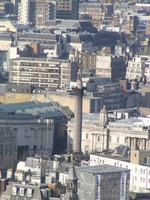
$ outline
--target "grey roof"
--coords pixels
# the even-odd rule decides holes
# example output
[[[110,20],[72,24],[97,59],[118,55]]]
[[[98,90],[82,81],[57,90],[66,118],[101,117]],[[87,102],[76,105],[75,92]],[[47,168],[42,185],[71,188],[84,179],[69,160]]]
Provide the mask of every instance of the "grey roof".
[[[21,119],[25,120],[26,119],[55,119],[65,117],[65,118],[69,118],[70,117],[70,113],[66,111],[64,111],[62,107],[56,106],[51,103],[52,102],[47,103],[43,103],[34,101],[30,101],[28,102],[7,104],[0,105],[0,119],[9,119],[13,120],[17,119],[21,120]]]
[[[146,129],[144,130],[148,129],[148,128],[150,125],[150,118],[148,117],[143,118],[145,117],[132,117],[128,119],[126,119],[118,120],[112,123],[111,121],[109,124],[109,125],[113,125],[114,127],[114,125],[118,127],[120,126],[123,127],[121,126],[127,127],[131,127],[129,128],[134,127],[140,127]]]
[[[58,43],[59,39],[59,35],[55,34],[38,33],[33,33],[25,32],[27,33],[22,33],[18,34],[18,40],[25,40],[23,39],[30,40],[44,40],[48,41],[46,40],[50,41],[48,40],[53,41],[57,41]]]
[[[45,25],[50,29],[55,29],[70,30],[74,30],[78,32],[82,31],[80,32],[87,31],[92,33],[96,33],[98,32],[96,28],[94,27],[90,21],[86,21],[72,20],[60,20],[62,21],[58,20],[57,21],[55,20],[50,20],[46,22]]]
[[[73,43],[88,42],[93,42],[93,38],[91,34],[85,33],[81,33],[77,35],[73,34],[75,35],[72,34],[68,35],[67,40],[68,43]]]
[[[18,23],[12,23],[13,26],[18,30],[24,30],[28,28],[28,26],[24,24]]]
[[[93,28],[93,26],[91,22],[89,21],[80,21],[79,24],[81,28],[85,28],[89,27]]]
[[[112,173],[118,172],[129,171],[128,169],[121,168],[113,166],[107,165],[104,165],[100,166],[92,166],[80,167],[76,169],[78,170],[89,173],[95,174],[99,174]]]
[[[126,119],[117,120],[115,123],[117,123],[117,125],[122,124],[130,125],[134,125],[134,123],[141,122],[142,122],[140,118],[130,117],[132,118]]]
[[[72,29],[73,28],[77,29],[78,27],[78,21],[76,20],[63,20],[63,22],[62,20],[60,24],[57,24],[58,28],[62,28],[67,29],[67,28]]]
[[[19,57],[15,59],[14,58],[13,62],[20,61],[20,60],[30,62],[38,61],[36,62],[40,61],[41,62],[57,62],[55,63],[62,62],[69,62],[69,59],[59,58],[55,59],[57,58],[50,58],[48,59],[44,57],[35,57],[37,58],[31,57]]]
[[[128,156],[128,153],[130,149],[128,146],[122,145],[120,145],[115,148],[114,153],[119,154],[117,155]]]
[[[90,113],[86,114],[88,113],[83,113],[82,118],[83,119],[83,123],[86,122],[90,123],[88,122],[92,123],[96,122],[95,123],[97,122],[98,124],[100,115],[99,113]]]
[[[5,33],[0,33],[0,40],[5,41],[5,40],[10,41],[12,40],[11,35],[6,33],[4,34]]]

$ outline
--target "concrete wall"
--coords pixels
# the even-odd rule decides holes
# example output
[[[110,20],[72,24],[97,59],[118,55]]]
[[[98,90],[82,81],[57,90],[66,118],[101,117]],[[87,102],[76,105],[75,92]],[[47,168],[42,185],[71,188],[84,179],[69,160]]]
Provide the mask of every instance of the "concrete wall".
[[[35,153],[43,155],[50,156],[51,155],[53,150],[54,136],[54,121],[49,119],[50,120],[21,120],[17,119],[19,120],[0,120],[0,129],[2,134],[2,130],[5,137],[5,144],[3,141],[1,148],[2,152],[1,153],[5,159],[8,163],[11,162],[5,158],[12,157],[12,159],[16,159],[16,157],[21,158],[21,156],[27,156],[27,155],[20,153],[18,148],[23,147],[29,147],[27,154],[32,155]],[[34,148],[36,145],[36,152],[34,152]],[[8,134],[12,134],[11,138]],[[12,135],[14,139],[12,139],[11,140]]]
[[[45,99],[44,94],[35,94],[37,93],[33,94],[35,93],[30,94],[24,93],[20,93],[6,92],[5,95],[5,104],[10,103],[16,103],[29,101],[33,100],[37,100],[43,102]]]
[[[150,185],[150,167],[148,166],[133,164],[129,162],[124,161],[111,157],[112,158],[107,157],[107,154],[104,158],[104,156],[91,154],[90,157],[90,165],[93,166],[108,164],[108,165],[121,167],[122,168],[126,168],[130,170],[130,191],[137,193],[149,193]]]
[[[96,195],[95,187],[96,187],[95,175],[93,175],[93,174],[80,171],[75,171],[77,172],[78,182],[79,187],[78,190],[78,196],[80,200],[85,200],[85,196],[86,198],[86,200],[90,200],[95,199]]]
[[[121,184],[121,180],[122,172],[115,172],[111,173],[111,172],[99,174],[93,173],[84,172],[79,170],[77,170],[78,182],[78,196],[80,200],[85,200],[85,196],[87,200],[99,199],[104,200],[129,200],[129,189],[128,191],[129,185],[129,173],[127,172],[123,172],[125,175],[126,176],[125,181],[125,187],[124,185],[125,190],[124,193],[125,193],[123,198],[120,197],[120,194],[122,189]],[[98,187],[97,184],[97,175],[100,180],[100,184]]]

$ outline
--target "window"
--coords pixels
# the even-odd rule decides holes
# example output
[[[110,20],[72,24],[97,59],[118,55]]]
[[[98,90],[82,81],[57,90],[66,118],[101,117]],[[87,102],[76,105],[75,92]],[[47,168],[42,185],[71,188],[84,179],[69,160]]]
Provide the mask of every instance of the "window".
[[[121,197],[125,197],[125,176],[124,174],[121,178],[121,194],[120,192],[121,196]]]
[[[98,136],[97,140],[100,141],[100,136]]]
[[[136,186],[134,186],[135,191],[136,190]]]
[[[136,156],[136,152],[134,156],[135,158]]]
[[[32,189],[27,189],[27,197],[32,197]]]
[[[23,198],[24,194],[24,188],[20,188],[20,196],[22,196]]]
[[[137,180],[137,176],[135,176],[135,180]]]
[[[89,146],[85,146],[85,151],[87,154],[89,150]]]

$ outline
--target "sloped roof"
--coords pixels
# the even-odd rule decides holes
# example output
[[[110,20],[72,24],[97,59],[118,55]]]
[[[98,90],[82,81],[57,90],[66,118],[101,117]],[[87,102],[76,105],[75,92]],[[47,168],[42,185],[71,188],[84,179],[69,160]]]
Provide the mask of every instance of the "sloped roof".
[[[55,34],[51,34],[41,33],[43,34],[39,33],[31,33],[25,32],[27,33],[22,33],[18,34],[18,39],[20,40],[25,39],[29,39],[44,40],[59,41],[59,35]]]

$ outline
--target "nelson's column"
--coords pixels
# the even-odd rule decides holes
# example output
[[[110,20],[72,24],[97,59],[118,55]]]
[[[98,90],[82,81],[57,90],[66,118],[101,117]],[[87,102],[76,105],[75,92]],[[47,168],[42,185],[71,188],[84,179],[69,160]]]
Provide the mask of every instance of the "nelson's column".
[[[82,133],[82,101],[83,95],[85,88],[86,87],[83,87],[82,81],[81,66],[79,62],[78,76],[77,77],[76,87],[73,88],[73,89],[75,92],[75,108],[74,115],[75,113],[74,122],[73,141],[73,152],[76,153],[81,153],[81,143],[82,139],[81,141]],[[79,61],[80,63],[80,60]]]

